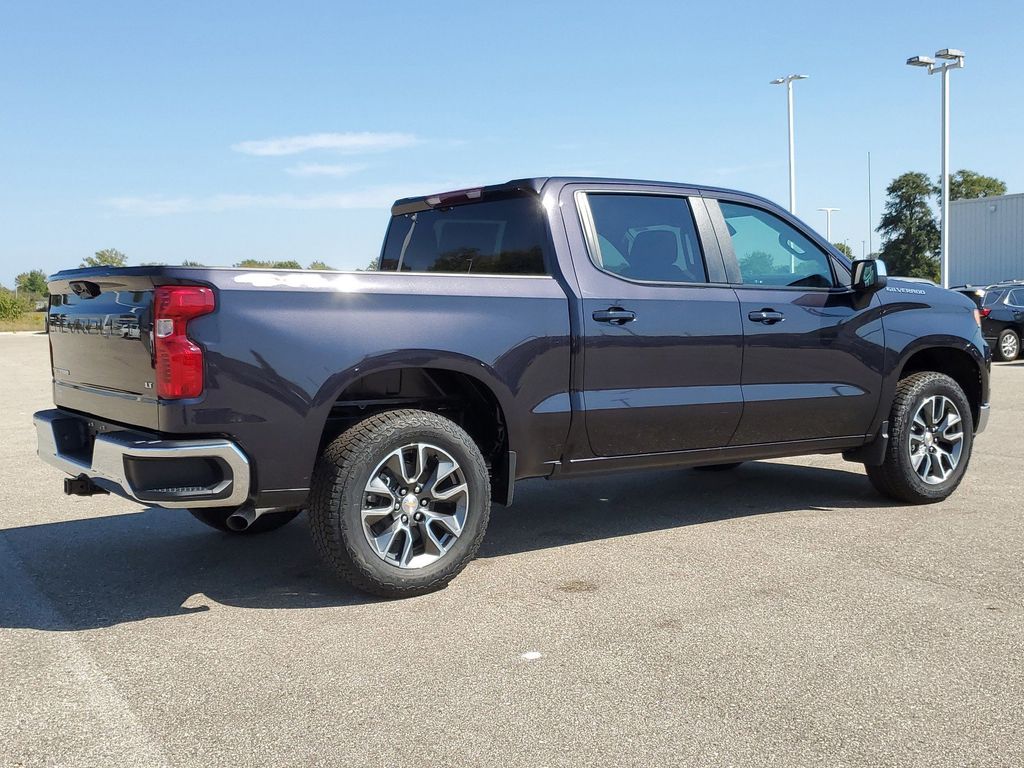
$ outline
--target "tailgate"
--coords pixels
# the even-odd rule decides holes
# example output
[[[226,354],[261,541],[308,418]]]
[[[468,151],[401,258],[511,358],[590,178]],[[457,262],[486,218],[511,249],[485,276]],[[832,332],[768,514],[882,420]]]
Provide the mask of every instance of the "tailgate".
[[[57,273],[48,285],[51,294],[48,321],[55,404],[132,425],[157,427],[158,409],[155,390],[151,335],[153,287],[152,277],[138,274],[122,274],[119,270],[99,269]]]

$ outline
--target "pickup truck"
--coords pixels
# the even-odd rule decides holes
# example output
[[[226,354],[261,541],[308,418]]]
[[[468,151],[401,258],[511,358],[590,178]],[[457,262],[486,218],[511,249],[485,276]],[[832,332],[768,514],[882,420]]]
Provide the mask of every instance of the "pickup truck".
[[[658,182],[578,178],[535,178],[395,202],[376,271],[342,272],[163,267],[93,268],[59,272],[49,279],[48,325],[55,409],[35,413],[39,457],[64,471],[67,494],[115,493],[150,507],[183,508],[214,529],[239,534],[269,531],[306,510],[317,549],[329,569],[362,589],[384,596],[412,596],[444,586],[472,559],[484,535],[492,502],[509,504],[517,479],[673,467],[729,468],[747,460],[835,452],[866,466],[867,479],[884,495],[908,504],[942,501],[958,487],[989,412],[989,351],[980,331],[977,307],[965,296],[924,284],[888,279],[879,260],[850,261],[808,226],[761,197],[723,189]]]

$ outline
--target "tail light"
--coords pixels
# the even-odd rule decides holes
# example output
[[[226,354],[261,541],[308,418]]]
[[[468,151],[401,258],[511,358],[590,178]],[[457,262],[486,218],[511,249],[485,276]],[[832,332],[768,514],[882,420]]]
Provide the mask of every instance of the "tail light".
[[[155,289],[154,302],[154,345],[157,395],[162,399],[178,399],[198,397],[204,389],[204,367],[203,350],[187,336],[188,321],[211,312],[215,309],[215,297],[212,289],[196,286],[161,286]]]
[[[991,312],[991,308],[985,307],[987,308],[984,308],[980,309],[980,316],[984,318],[989,316]]]

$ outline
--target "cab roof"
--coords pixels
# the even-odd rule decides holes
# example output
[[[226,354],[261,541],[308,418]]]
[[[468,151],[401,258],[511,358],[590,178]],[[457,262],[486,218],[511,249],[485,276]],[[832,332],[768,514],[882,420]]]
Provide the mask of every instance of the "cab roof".
[[[499,199],[503,197],[527,194],[540,195],[548,185],[560,187],[566,184],[609,184],[642,187],[664,187],[668,189],[686,190],[698,194],[727,194],[740,196],[776,207],[775,203],[762,197],[737,190],[704,185],[665,181],[597,177],[551,176],[518,179],[496,184],[399,199],[392,205],[392,215],[400,215],[433,208],[466,204],[485,199]]]

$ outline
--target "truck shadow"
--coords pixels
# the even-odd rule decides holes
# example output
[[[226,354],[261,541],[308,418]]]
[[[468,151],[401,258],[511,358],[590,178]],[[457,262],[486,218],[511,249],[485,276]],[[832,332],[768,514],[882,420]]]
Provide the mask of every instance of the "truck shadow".
[[[61,631],[74,631],[209,610],[210,602],[243,608],[290,609],[346,606],[376,601],[331,577],[317,562],[304,516],[277,532],[250,537],[234,537],[207,529],[185,512],[150,509],[135,513],[0,530],[0,571],[7,585],[0,593],[0,627]],[[663,471],[625,474],[562,482],[530,481],[520,484],[513,507],[493,509],[490,527],[478,557],[488,558],[751,515],[821,509],[886,507],[860,472],[753,462],[730,472]]]

